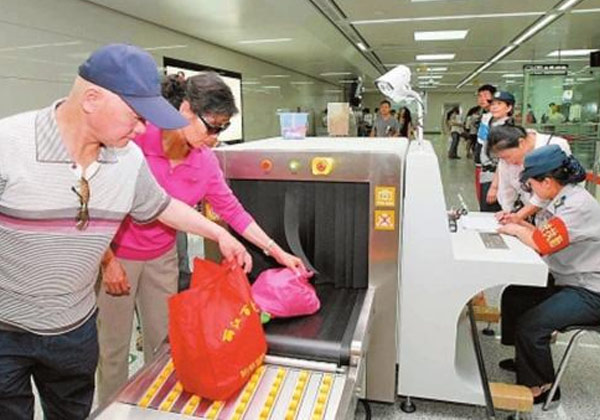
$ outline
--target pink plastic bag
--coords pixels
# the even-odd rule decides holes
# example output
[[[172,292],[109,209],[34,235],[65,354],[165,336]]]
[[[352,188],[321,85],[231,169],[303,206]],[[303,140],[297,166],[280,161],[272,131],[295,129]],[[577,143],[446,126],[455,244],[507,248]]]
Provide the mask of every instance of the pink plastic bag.
[[[252,295],[253,299],[259,308],[273,317],[292,317],[304,315],[310,315],[316,313],[321,306],[314,287],[308,282],[313,273],[309,272],[298,275],[288,268],[277,268],[275,269],[269,269],[262,272],[252,286]]]

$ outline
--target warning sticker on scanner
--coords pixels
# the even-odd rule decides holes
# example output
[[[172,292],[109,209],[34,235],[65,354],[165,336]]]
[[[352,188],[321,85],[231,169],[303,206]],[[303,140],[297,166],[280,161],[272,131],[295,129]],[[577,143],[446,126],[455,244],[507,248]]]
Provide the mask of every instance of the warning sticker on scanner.
[[[395,202],[396,188],[387,186],[375,186],[375,207],[395,207]]]
[[[390,231],[395,230],[395,210],[375,210],[375,230]]]

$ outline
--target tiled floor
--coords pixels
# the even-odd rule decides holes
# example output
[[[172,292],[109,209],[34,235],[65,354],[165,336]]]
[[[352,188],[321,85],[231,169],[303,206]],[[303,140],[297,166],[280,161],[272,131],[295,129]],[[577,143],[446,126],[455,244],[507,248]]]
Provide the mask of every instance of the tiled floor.
[[[583,338],[572,359],[561,385],[563,397],[559,407],[549,412],[542,412],[538,406],[529,418],[536,419],[556,419],[591,420],[600,418],[600,336],[590,335]],[[474,168],[472,160],[465,159],[465,154],[461,147],[463,159],[450,161],[446,157],[446,142],[436,136],[434,144],[440,160],[440,167],[445,190],[447,207],[460,206],[459,193],[470,209],[478,209],[474,191]],[[414,399],[417,409],[416,413],[406,414],[400,410],[401,397],[393,404],[370,403],[374,419],[409,419],[413,420],[430,419],[485,419],[485,408]],[[512,349],[501,345],[496,337],[481,336],[482,346],[490,380],[510,383],[514,381],[514,375],[497,368],[497,361],[512,355]],[[143,355],[135,349],[135,340],[132,339],[130,373],[132,374],[143,365]],[[568,340],[568,336],[560,336],[553,350],[556,362],[562,355]],[[203,252],[202,241],[197,238],[190,238],[190,258],[196,255],[201,256]],[[486,294],[491,304],[497,304],[499,290],[488,290]],[[356,419],[361,420],[365,418],[363,407],[359,406],[356,413]],[[497,417],[502,418],[509,414],[499,412]],[[38,405],[36,420],[41,418]]]

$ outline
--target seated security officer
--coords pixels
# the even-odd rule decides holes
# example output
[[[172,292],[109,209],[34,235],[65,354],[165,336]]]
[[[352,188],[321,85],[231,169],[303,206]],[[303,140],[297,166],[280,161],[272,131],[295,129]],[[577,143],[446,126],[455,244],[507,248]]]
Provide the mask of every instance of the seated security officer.
[[[525,188],[529,188],[542,199],[550,200],[550,204],[536,216],[536,226],[523,222],[519,224],[508,224],[500,228],[499,232],[515,236],[543,256],[555,281],[552,286],[527,291],[538,294],[531,301],[531,308],[518,317],[514,340],[515,344],[517,383],[530,387],[537,403],[544,402],[555,376],[550,348],[551,332],[573,325],[596,325],[600,323],[600,204],[579,184],[585,177],[585,171],[576,159],[568,156],[558,145],[550,145],[536,149],[526,155],[521,179]],[[554,399],[561,398],[558,391]]]

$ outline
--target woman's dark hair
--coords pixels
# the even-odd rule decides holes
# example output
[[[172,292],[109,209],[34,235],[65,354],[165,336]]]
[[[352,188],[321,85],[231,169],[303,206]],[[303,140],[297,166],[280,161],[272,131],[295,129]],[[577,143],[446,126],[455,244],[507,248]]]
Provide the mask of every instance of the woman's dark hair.
[[[480,111],[480,107],[479,106],[475,106],[471,108],[470,108],[466,116],[468,117],[479,112]]]
[[[213,114],[231,116],[239,112],[236,106],[234,97],[230,89],[220,77],[215,72],[204,72],[183,80],[176,75],[169,75],[164,78],[161,85],[162,90],[162,94],[175,108],[179,109],[183,101],[187,100],[190,104],[191,109],[198,115]]]
[[[404,121],[400,128],[400,133],[399,133],[401,137],[408,137],[409,133],[409,128],[412,123],[412,118],[410,110],[406,107],[401,107],[398,113],[399,116],[403,115]]]
[[[519,140],[527,136],[526,130],[520,126],[507,124],[491,127],[488,137],[488,152],[496,152],[519,147]]]
[[[578,184],[586,179],[586,170],[576,158],[572,154],[565,159],[560,167],[552,170],[547,173],[532,177],[534,180],[541,181],[545,178],[552,178],[561,185],[574,184]]]
[[[446,115],[446,121],[449,121],[451,117],[454,113],[459,114],[460,112],[459,108],[457,107],[452,107],[454,108],[450,109]]]

